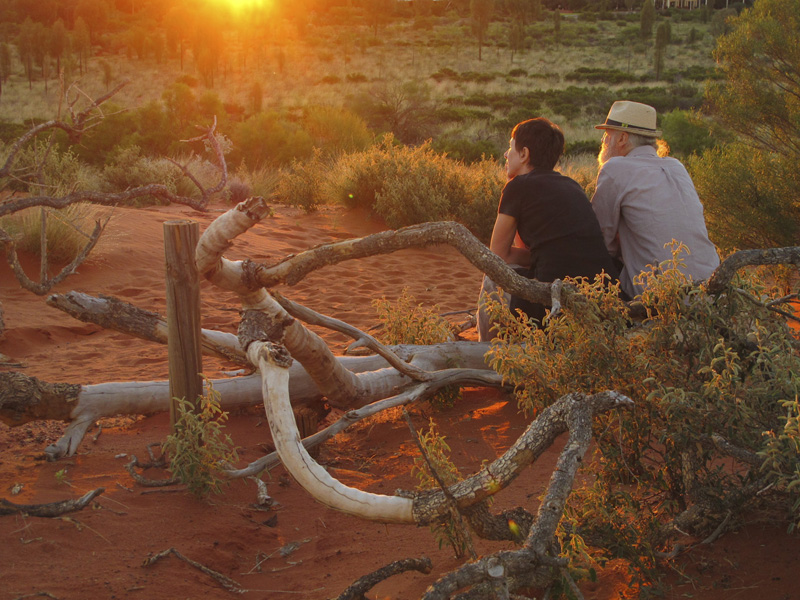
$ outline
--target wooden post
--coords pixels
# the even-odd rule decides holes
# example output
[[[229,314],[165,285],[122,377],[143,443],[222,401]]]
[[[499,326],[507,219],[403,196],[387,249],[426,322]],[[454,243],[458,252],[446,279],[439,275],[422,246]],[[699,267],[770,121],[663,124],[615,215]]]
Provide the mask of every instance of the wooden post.
[[[164,225],[164,235],[166,266],[166,287],[169,369],[170,421],[173,432],[178,413],[175,398],[184,398],[193,403],[203,393],[200,315],[199,280],[195,259],[195,251],[199,236],[199,225],[194,221],[166,221]]]

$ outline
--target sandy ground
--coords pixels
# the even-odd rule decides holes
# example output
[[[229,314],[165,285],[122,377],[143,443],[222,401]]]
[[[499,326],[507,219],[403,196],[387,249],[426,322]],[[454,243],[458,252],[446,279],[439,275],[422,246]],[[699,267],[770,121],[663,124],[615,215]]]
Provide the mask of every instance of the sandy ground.
[[[200,502],[181,488],[148,489],[137,486],[123,466],[133,454],[145,459],[148,445],[163,440],[170,431],[167,414],[109,419],[88,434],[76,455],[53,463],[44,461],[42,450],[62,433],[64,424],[35,422],[11,429],[0,423],[0,496],[17,503],[41,503],[77,497],[100,486],[106,490],[90,507],[61,519],[0,516],[0,600],[36,596],[62,599],[107,598],[225,598],[236,596],[206,574],[171,556],[145,567],[145,559],[170,548],[229,577],[247,591],[240,598],[333,598],[359,577],[395,560],[426,555],[434,562],[432,574],[406,573],[374,587],[369,598],[408,600],[419,597],[437,576],[460,565],[448,546],[440,547],[428,528],[373,523],[339,513],[318,504],[278,466],[264,478],[277,507],[265,512],[254,506],[256,487],[252,481],[235,481],[222,493]],[[18,287],[5,263],[0,266],[0,292],[7,328],[0,352],[23,365],[18,369],[51,382],[91,383],[167,379],[166,348],[74,320]],[[376,324],[372,298],[396,298],[405,286],[421,302],[449,312],[474,307],[480,274],[450,247],[437,247],[354,261],[323,269],[283,292],[292,299],[364,329]],[[666,585],[668,598],[793,600],[800,597],[795,578],[800,561],[800,541],[769,522],[756,518],[710,545],[693,547],[674,562]],[[204,214],[180,206],[138,210],[117,210],[107,235],[88,264],[54,291],[113,295],[150,310],[165,312],[163,221],[190,218],[205,226],[222,208]],[[381,494],[416,487],[410,471],[416,451],[404,421],[394,416],[364,423],[324,444],[318,460],[345,484]],[[433,415],[451,447],[454,462],[467,475],[505,451],[529,424],[511,397],[494,390],[468,389],[455,407],[439,412],[422,405],[412,412],[419,428]],[[370,234],[383,228],[363,215],[329,207],[311,215],[279,206],[273,215],[236,242],[227,256],[269,262],[317,244]],[[272,449],[262,407],[252,407],[231,415],[227,429],[239,448],[242,465]],[[562,439],[512,486],[497,496],[496,509],[522,505],[533,511],[548,482]],[[599,581],[580,584],[585,597],[596,600],[646,597],[626,576],[624,565],[613,561],[600,571]],[[202,284],[203,327],[235,332],[238,316],[235,297]],[[220,361],[205,359],[204,372],[213,379],[232,367]],[[479,555],[514,547],[511,543],[475,541]],[[323,333],[336,354],[348,344],[342,335]],[[150,469],[147,477],[165,477],[167,473]]]

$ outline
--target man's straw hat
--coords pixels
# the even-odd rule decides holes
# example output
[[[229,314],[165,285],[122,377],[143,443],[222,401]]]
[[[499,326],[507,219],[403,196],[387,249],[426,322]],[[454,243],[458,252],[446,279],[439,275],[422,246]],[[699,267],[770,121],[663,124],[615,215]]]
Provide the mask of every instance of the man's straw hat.
[[[663,133],[656,128],[656,111],[654,107],[641,103],[629,101],[616,101],[612,106],[604,123],[594,127],[598,129],[608,129],[622,131],[648,137],[660,137]]]

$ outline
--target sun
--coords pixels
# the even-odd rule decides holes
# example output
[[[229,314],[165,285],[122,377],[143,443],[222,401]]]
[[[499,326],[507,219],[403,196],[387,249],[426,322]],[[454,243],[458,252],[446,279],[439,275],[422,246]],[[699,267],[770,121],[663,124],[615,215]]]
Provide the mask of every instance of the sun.
[[[253,9],[262,9],[270,7],[274,4],[275,0],[216,0],[219,4],[227,6],[235,13],[239,13],[246,10]]]

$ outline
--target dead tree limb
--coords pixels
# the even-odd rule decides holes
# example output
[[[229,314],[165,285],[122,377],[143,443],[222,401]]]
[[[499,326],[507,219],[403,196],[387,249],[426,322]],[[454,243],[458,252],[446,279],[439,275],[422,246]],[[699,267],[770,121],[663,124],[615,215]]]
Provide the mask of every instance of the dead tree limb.
[[[523,585],[527,586],[536,581],[536,585],[542,585],[556,576],[551,567],[563,567],[565,559],[559,559],[555,534],[580,464],[591,440],[591,428],[594,412],[593,403],[621,402],[621,406],[631,406],[631,401],[612,391],[611,396],[600,400],[597,395],[584,400],[579,393],[563,397],[557,404],[561,404],[558,417],[554,414],[548,419],[554,426],[556,419],[569,429],[569,438],[554,470],[547,491],[522,549],[516,551],[496,553],[470,563],[444,576],[432,585],[423,596],[423,600],[444,600],[450,598],[458,590],[483,584],[491,586],[498,570],[508,581],[508,586],[511,591]]]
[[[112,382],[88,385],[49,383],[18,372],[0,372],[0,420],[10,426],[17,426],[33,420],[56,420],[71,421],[62,438],[45,450],[51,460],[74,454],[88,429],[100,418],[124,414],[151,414],[169,410],[169,381],[137,382]],[[401,359],[419,368],[431,370],[444,369],[447,373],[423,388],[425,392],[437,389],[436,385],[458,383],[458,377],[463,377],[463,385],[499,385],[500,377],[485,364],[484,357],[489,344],[472,342],[459,342],[427,346],[397,346],[391,348]],[[414,381],[393,369],[380,356],[336,357],[343,367],[370,381],[376,399],[390,396],[414,386]],[[220,393],[222,408],[227,411],[237,407],[257,405],[262,402],[260,377],[256,375],[212,380],[215,390]],[[323,396],[302,365],[295,361],[290,368],[289,388],[292,404],[296,406],[318,401]],[[462,370],[446,369],[447,364],[461,364]]]
[[[249,590],[243,588],[238,582],[202,564],[187,557],[174,548],[170,548],[152,556],[148,556],[143,562],[142,566],[145,567],[152,565],[171,554],[195,568],[208,575],[218,582],[226,589],[234,593],[241,594],[245,593]]]
[[[427,557],[423,557],[418,559],[411,558],[395,561],[375,571],[360,578],[341,593],[336,600],[365,600],[365,594],[377,584],[393,576],[412,570],[418,571],[424,574],[430,573],[432,569],[432,565],[431,560]]]
[[[742,250],[734,253],[727,257],[717,268],[707,281],[706,288],[707,292],[713,295],[721,293],[730,283],[737,271],[747,266],[789,264],[800,265],[800,246],[778,248]]]
[[[79,320],[99,325],[104,328],[124,333],[143,339],[163,344],[167,344],[167,323],[163,316],[157,313],[139,308],[115,297],[103,295],[96,297],[80,292],[72,291],[65,294],[52,294],[46,298],[47,304],[64,312]],[[213,330],[201,329],[201,343],[204,354],[226,359],[238,365],[250,366],[235,335]]]
[[[0,498],[0,515],[8,515],[22,513],[32,516],[51,518],[58,517],[73,512],[81,510],[87,506],[94,498],[104,493],[105,489],[101,487],[91,491],[79,498],[44,504],[28,505],[16,504],[4,499]]]

